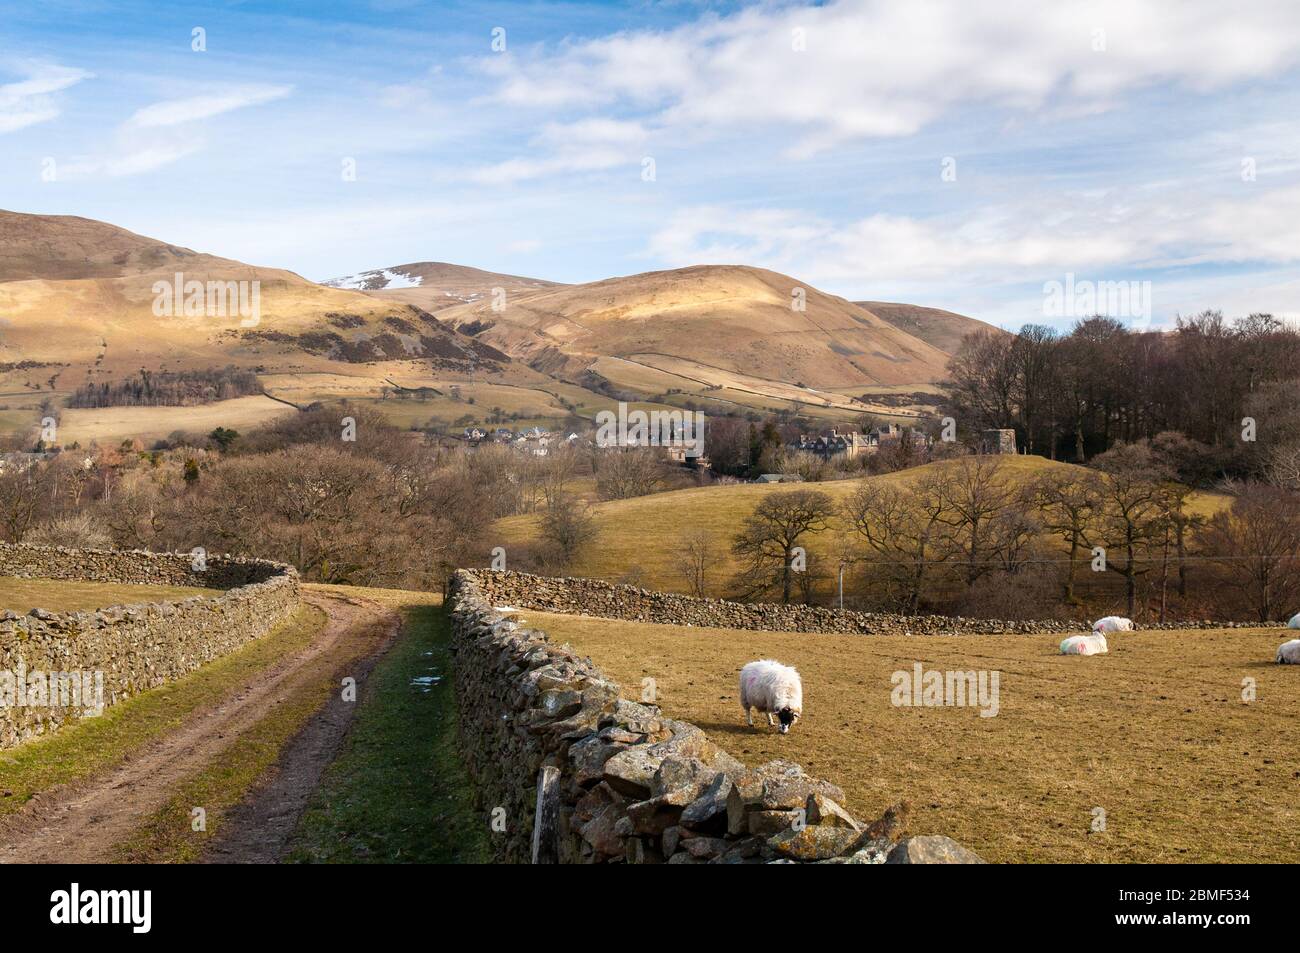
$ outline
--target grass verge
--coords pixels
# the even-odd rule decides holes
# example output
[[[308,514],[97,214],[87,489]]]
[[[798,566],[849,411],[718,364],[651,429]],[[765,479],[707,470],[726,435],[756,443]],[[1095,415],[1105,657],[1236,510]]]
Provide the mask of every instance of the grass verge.
[[[374,669],[343,751],[330,767],[292,837],[288,862],[338,862],[475,863],[489,860],[486,822],[472,809],[470,781],[459,759],[448,622],[444,609],[434,605],[403,605],[403,626],[398,641]]]

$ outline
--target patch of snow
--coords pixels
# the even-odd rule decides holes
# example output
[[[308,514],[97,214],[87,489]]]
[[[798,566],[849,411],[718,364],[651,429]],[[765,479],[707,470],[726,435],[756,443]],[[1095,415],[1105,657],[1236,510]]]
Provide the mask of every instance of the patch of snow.
[[[408,275],[388,270],[373,270],[349,276],[322,281],[321,284],[330,287],[351,290],[386,290],[419,287],[422,283],[422,277]]]
[[[422,283],[422,277],[403,274],[391,271],[385,270],[382,274],[385,280],[384,288],[389,290],[419,287]]]

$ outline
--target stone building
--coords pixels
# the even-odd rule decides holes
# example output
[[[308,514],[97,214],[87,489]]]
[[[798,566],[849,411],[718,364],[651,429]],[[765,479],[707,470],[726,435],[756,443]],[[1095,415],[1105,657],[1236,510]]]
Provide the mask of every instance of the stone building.
[[[982,432],[979,441],[979,452],[986,454],[1017,454],[1016,435],[1014,429],[990,429]]]

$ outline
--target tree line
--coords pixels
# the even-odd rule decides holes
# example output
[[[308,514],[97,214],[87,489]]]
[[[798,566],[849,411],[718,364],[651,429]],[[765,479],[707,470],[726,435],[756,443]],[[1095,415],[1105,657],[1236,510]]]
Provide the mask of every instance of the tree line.
[[[230,366],[225,368],[188,371],[158,372],[141,369],[138,375],[115,382],[89,382],[78,387],[68,399],[66,406],[76,408],[98,408],[114,406],[191,406],[262,393],[263,388],[255,372]]]
[[[1088,471],[1049,468],[1026,480],[997,456],[971,455],[919,473],[911,480],[866,479],[842,501],[814,488],[773,492],[756,505],[729,546],[741,567],[726,586],[735,597],[815,602],[843,565],[849,573],[851,595],[860,607],[916,613],[923,611],[1009,617],[1047,617],[1115,609],[1133,617],[1159,621],[1232,615],[1270,622],[1300,610],[1300,494],[1264,480],[1234,485],[1229,500],[1202,502],[1176,476],[1173,441],[1120,443],[1098,456]],[[687,536],[678,555],[682,575],[696,594],[706,594],[710,560],[699,555],[707,543]],[[827,532],[833,543],[811,548]]]
[[[1233,323],[1215,310],[1178,320],[1171,331],[1136,330],[1113,318],[1095,317],[1079,321],[1066,333],[1028,323],[1017,334],[989,331],[968,335],[950,364],[945,409],[964,429],[1015,428],[1020,447],[1027,453],[1082,463],[1122,442],[1133,442],[1175,431],[1199,445],[1183,476],[1197,482],[1225,476],[1258,474],[1271,454],[1300,443],[1300,411],[1292,397],[1300,371],[1300,333],[1269,314],[1252,314]]]

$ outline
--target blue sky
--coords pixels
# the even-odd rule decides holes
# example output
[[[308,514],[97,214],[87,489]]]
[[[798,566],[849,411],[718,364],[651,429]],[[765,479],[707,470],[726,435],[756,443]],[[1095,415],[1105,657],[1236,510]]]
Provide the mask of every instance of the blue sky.
[[[0,208],[88,216],[195,249],[292,270],[318,280],[412,260],[441,260],[571,282],[710,261],[768,266],[838,295],[944,306],[1009,326],[1042,319],[1046,281],[1149,281],[1155,321],[1212,307],[1234,315],[1262,309],[1300,318],[1300,5],[1281,2],[1059,2],[941,0],[809,4],[599,3],[136,4],[0,1]],[[192,50],[194,28],[205,30],[206,51]]]

